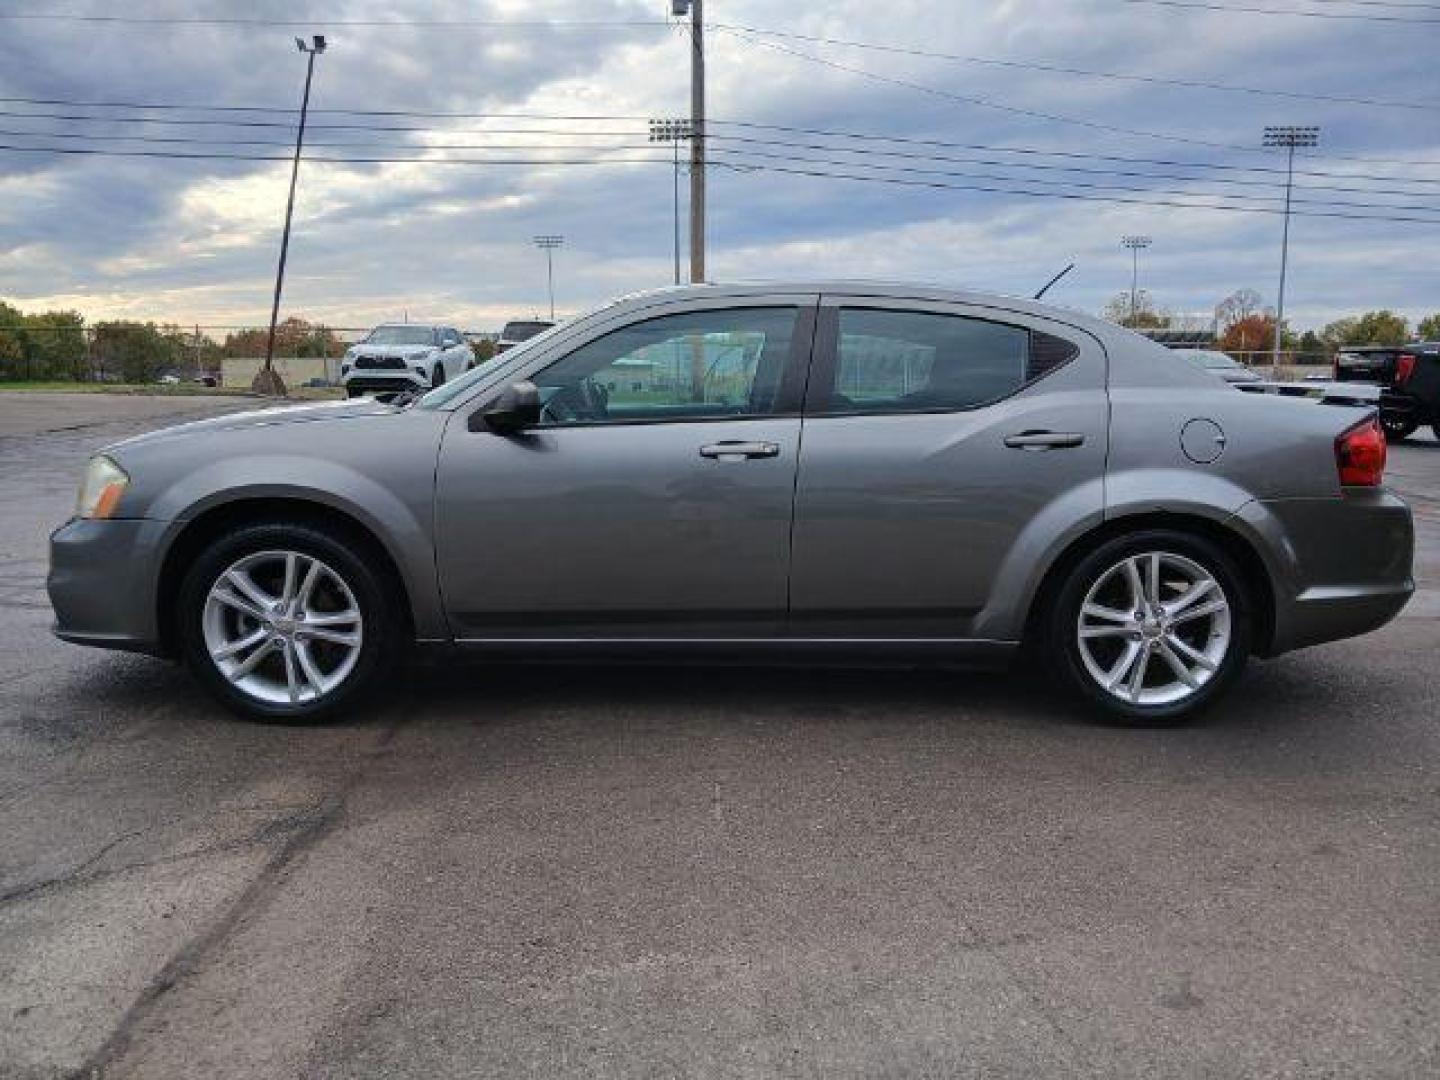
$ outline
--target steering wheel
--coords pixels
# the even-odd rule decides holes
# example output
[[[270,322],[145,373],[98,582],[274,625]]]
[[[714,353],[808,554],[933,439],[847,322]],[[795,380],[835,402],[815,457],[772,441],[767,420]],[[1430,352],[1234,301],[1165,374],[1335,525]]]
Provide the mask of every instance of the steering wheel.
[[[608,395],[587,375],[576,382],[558,388],[545,403],[542,409],[542,418],[552,423],[561,424],[603,420],[607,414],[606,400]]]

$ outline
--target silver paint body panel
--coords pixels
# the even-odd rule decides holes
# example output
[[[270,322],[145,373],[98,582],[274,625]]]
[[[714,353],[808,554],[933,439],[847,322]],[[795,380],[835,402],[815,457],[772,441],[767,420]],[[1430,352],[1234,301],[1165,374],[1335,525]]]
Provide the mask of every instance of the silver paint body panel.
[[[241,499],[294,500],[346,515],[376,536],[399,570],[418,638],[524,650],[658,649],[810,652],[841,644],[891,652],[998,653],[1019,641],[1044,574],[1088,532],[1139,515],[1202,518],[1253,547],[1273,586],[1274,652],[1369,630],[1397,612],[1411,591],[1412,524],[1404,504],[1384,491],[1339,488],[1333,440],[1368,410],[1237,391],[1122,327],[1031,301],[910,285],[815,283],[779,286],[703,286],[635,295],[552,329],[406,410],[367,401],[236,414],[140,436],[107,450],[133,479],[113,522],[67,522],[53,538],[50,590],[60,636],[90,644],[161,652],[160,575],[167,553],[196,518]],[[712,307],[842,304],[970,314],[1054,334],[1078,346],[1074,360],[1001,402],[965,411],[840,417],[793,412],[759,418],[600,425],[505,436],[470,429],[469,418],[505,387],[610,330],[643,318]],[[1218,459],[1200,465],[1182,450],[1181,431],[1196,418],[1215,424],[1226,440]],[[724,438],[775,442],[774,458],[726,461],[700,457],[698,447]],[[1080,446],[1039,451],[1005,446],[1006,436],[1037,429],[1083,433]]]

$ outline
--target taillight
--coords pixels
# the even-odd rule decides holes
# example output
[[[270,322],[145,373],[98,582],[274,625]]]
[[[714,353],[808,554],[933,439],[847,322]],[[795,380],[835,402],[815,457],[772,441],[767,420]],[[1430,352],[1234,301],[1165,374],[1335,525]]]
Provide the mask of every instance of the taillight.
[[[1412,354],[1400,354],[1397,359],[1394,378],[1395,385],[1402,385],[1408,382],[1414,371],[1418,358]]]
[[[1377,419],[1373,416],[1341,434],[1336,440],[1335,451],[1341,486],[1379,486],[1382,482],[1387,455],[1386,439]]]

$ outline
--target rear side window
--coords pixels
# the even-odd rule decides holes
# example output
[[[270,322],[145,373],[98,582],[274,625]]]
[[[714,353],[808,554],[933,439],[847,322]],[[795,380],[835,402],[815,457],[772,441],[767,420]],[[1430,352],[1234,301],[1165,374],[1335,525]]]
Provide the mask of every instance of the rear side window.
[[[830,401],[820,405],[825,412],[892,412],[962,410],[998,401],[1073,358],[1079,350],[1072,343],[1053,336],[997,322],[945,314],[843,307],[839,312],[837,359]]]

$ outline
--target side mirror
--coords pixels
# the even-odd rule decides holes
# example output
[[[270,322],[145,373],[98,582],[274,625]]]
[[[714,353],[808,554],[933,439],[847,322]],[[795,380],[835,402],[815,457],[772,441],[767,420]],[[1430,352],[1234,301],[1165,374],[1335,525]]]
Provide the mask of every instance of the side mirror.
[[[472,431],[480,430],[482,426],[498,434],[506,435],[515,434],[540,424],[541,418],[541,406],[539,390],[531,381],[521,381],[508,386],[485,410],[471,415],[469,426]]]

